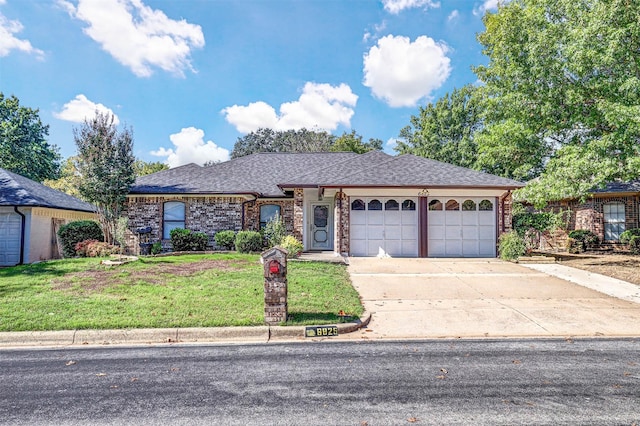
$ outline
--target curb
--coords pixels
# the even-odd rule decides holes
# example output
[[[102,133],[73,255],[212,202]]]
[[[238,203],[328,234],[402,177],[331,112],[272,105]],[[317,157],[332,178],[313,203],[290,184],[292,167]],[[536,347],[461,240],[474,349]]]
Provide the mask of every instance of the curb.
[[[305,326],[251,326],[245,327],[176,328],[152,329],[87,330],[40,331],[28,332],[0,332],[0,348],[31,346],[47,347],[56,346],[120,345],[138,344],[203,343],[267,343],[273,339],[305,339]],[[347,334],[366,326],[371,321],[371,313],[366,312],[358,319],[349,323],[331,324],[338,327],[338,334]]]

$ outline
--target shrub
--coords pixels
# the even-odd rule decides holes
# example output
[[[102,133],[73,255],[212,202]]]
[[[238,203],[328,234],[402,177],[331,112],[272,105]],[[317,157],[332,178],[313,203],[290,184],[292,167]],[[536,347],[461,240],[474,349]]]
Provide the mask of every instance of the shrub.
[[[235,243],[236,236],[235,232],[231,230],[223,231],[217,232],[214,237],[217,247],[222,249],[233,250]]]
[[[102,241],[104,238],[102,230],[100,226],[97,222],[89,220],[71,222],[60,227],[58,234],[61,240],[64,257],[76,257],[76,252],[75,247],[77,243],[88,240],[95,240]]]
[[[173,251],[205,251],[208,244],[208,238],[207,234],[200,232],[192,232],[191,230],[177,228],[170,231],[170,237]]]
[[[153,243],[150,250],[152,255],[156,255],[161,253],[162,251],[162,243],[159,241],[157,241]]]
[[[280,245],[286,234],[286,229],[284,223],[279,214],[276,213],[272,219],[267,222],[263,231],[263,234],[267,243],[268,247],[273,247],[277,245]]]
[[[499,239],[499,246],[500,258],[504,260],[514,260],[521,256],[525,254],[526,250],[526,245],[524,239],[518,235],[517,231],[510,231],[510,232],[502,234]]]
[[[633,235],[629,240],[628,244],[630,249],[631,253],[636,254],[640,254],[640,236],[636,235]]]
[[[592,247],[598,245],[599,241],[599,237],[591,231],[583,229],[580,229],[569,232],[568,237],[567,244],[567,248],[570,253],[580,253],[586,251],[587,247]]]
[[[91,240],[87,240],[77,243],[75,247],[76,254],[81,257],[105,257],[114,254],[120,253],[120,248],[116,246],[103,242],[93,239]]]
[[[288,254],[287,257],[290,258],[298,257],[304,248],[303,244],[291,235],[287,235],[281,241],[280,245],[283,249],[287,250]]]
[[[640,228],[633,228],[635,229],[630,229],[625,231],[620,234],[620,242],[624,244],[629,244],[630,241],[633,236],[640,236]]]
[[[235,243],[236,250],[241,253],[258,252],[262,250],[263,244],[262,236],[259,232],[253,231],[241,231],[236,234]]]

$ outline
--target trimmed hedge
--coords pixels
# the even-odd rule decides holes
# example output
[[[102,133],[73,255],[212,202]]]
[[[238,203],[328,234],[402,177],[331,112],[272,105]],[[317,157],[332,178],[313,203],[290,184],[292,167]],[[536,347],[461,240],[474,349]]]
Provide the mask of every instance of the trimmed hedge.
[[[525,254],[526,250],[526,244],[523,238],[515,231],[509,231],[511,232],[501,234],[499,240],[499,255],[501,259],[506,260],[514,260],[521,256]]]
[[[104,239],[103,233],[101,227],[97,222],[89,220],[82,220],[68,223],[60,227],[58,231],[58,236],[60,237],[63,249],[63,254],[65,258],[74,257],[77,255],[75,247],[79,243],[88,240],[94,240],[103,241]]]
[[[235,245],[237,251],[241,253],[260,252],[263,247],[263,239],[262,235],[258,232],[254,231],[241,231],[236,234]]]
[[[208,235],[202,232],[192,232],[191,230],[178,228],[171,230],[170,237],[173,251],[204,251],[207,249],[208,241]]]
[[[634,254],[640,254],[640,228],[634,228],[623,232],[620,236],[620,242],[629,246],[629,250]]]
[[[236,233],[230,229],[226,231],[220,231],[216,233],[214,237],[217,247],[228,250],[233,250],[235,245]]]

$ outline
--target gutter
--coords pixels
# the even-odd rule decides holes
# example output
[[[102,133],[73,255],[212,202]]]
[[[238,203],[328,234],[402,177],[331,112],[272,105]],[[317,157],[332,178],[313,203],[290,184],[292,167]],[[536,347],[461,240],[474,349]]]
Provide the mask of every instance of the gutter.
[[[21,233],[20,252],[20,256],[18,265],[22,265],[24,262],[24,249],[26,221],[26,216],[18,210],[18,206],[13,206],[14,208],[15,213],[16,213],[21,216]]]

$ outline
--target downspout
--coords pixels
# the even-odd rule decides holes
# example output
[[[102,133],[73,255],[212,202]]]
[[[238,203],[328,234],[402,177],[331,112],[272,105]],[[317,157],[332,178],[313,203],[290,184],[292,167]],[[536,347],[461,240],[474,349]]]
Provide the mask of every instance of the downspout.
[[[18,210],[18,206],[14,206],[14,211],[21,216],[21,235],[20,252],[19,265],[22,265],[24,262],[24,245],[25,241],[26,221],[26,216]]]

